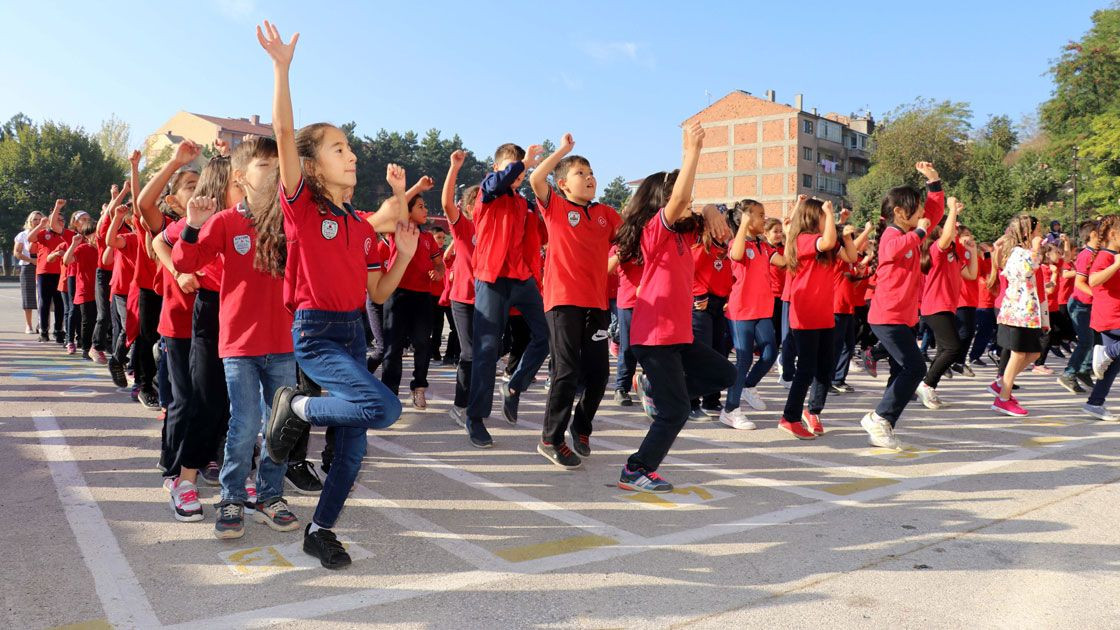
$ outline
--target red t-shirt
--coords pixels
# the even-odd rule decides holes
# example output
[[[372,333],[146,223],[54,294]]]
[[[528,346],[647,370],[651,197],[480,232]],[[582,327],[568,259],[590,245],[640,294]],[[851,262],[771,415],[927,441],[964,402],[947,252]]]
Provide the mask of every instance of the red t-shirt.
[[[834,288],[834,262],[818,262],[817,257],[817,242],[821,235],[814,233],[804,233],[797,236],[798,268],[795,273],[790,274],[790,329],[811,330],[833,328],[835,323],[832,308]]]
[[[786,276],[786,271],[785,267],[776,265],[769,265],[768,270],[769,286],[773,297],[780,298],[783,294]],[[784,244],[778,247],[771,246],[774,251],[779,254],[784,254]]]
[[[397,288],[416,292],[431,293],[431,288],[432,281],[428,274],[435,269],[435,260],[442,256],[442,252],[430,232],[421,231],[418,238],[415,254],[409,261]],[[386,270],[391,269],[396,262],[398,253],[394,238],[389,236],[389,258],[385,266]]]
[[[111,220],[111,216],[98,223],[96,242],[97,244],[98,261],[98,269],[109,271],[113,269],[114,265],[112,260],[115,256],[115,252],[111,255],[108,263],[103,262],[103,255],[108,246],[105,241],[105,237]]]
[[[977,308],[994,308],[995,304],[995,298],[998,288],[994,287],[989,289],[987,285],[987,280],[990,274],[992,263],[990,255],[982,255],[978,263],[976,286],[978,298],[977,303]]]
[[[1059,273],[1057,298],[1060,306],[1067,304],[1072,294],[1073,289],[1074,279],[1065,277],[1065,272],[1070,269],[1070,265],[1065,259],[1061,259],[1057,265]]]
[[[734,283],[731,288],[727,311],[727,317],[732,320],[741,321],[757,320],[772,317],[774,302],[770,287],[770,270],[773,266],[770,262],[776,251],[764,240],[748,239],[745,244],[743,260],[733,261],[731,266],[734,274]]]
[[[1087,283],[1088,277],[1095,257],[1098,250],[1094,250],[1088,247],[1084,247],[1079,253],[1075,261],[1075,270],[1077,275],[1084,277]],[[1083,304],[1090,305],[1093,303],[1093,295],[1087,294],[1077,288],[1075,283],[1072,293],[1072,297]]]
[[[860,278],[852,287],[852,298],[853,308],[866,306],[871,292],[870,286],[871,278],[867,273],[867,269],[864,267],[853,267],[855,274]]]
[[[963,280],[961,272],[966,262],[964,257],[965,249],[956,241],[952,242],[947,250],[942,250],[935,240],[929,247],[931,265],[925,281],[921,302],[920,315],[926,316],[941,312],[955,313],[961,296]]]
[[[451,288],[449,296],[451,301],[467,304],[474,304],[474,272],[472,264],[476,240],[475,226],[473,221],[460,213],[459,218],[449,225],[454,243],[455,254],[451,269]]]
[[[118,234],[124,241],[124,246],[115,252],[113,262],[113,269],[110,284],[110,290],[113,295],[128,295],[135,271],[136,250],[138,243],[138,237],[136,232],[128,230],[122,226]]]
[[[501,173],[489,173],[483,183],[473,213],[477,237],[473,261],[476,278],[485,282],[493,282],[499,277],[506,277],[518,280],[525,280],[534,276],[533,267],[538,259],[541,246],[540,222],[535,212],[530,210],[527,200],[514,190],[506,189],[488,201],[485,191],[496,180],[513,181],[524,169],[522,162],[513,162]]]
[[[637,299],[637,289],[640,285],[643,273],[644,266],[631,261],[619,263],[617,270],[619,281],[619,285],[616,303],[618,308],[627,309],[634,309]],[[615,253],[613,247],[611,256]]]
[[[1047,292],[1046,284],[1053,281],[1057,284],[1057,276],[1060,276],[1060,270],[1056,273],[1052,272],[1049,264],[1040,265],[1043,277],[1043,282],[1040,286],[1040,297],[1045,296],[1045,300],[1049,312],[1054,312],[1058,311],[1058,287],[1055,286]]]
[[[834,292],[832,305],[834,314],[854,314],[854,293],[857,284],[851,277],[854,272],[854,265],[837,258],[834,265]]]
[[[1090,326],[1094,331],[1102,332],[1120,329],[1120,273],[1114,275],[1105,282],[1093,288],[1092,296],[1093,304],[1090,316]],[[1114,262],[1116,252],[1102,248],[1097,252],[1090,269],[1090,274],[1107,268]]]
[[[979,300],[980,285],[984,280],[984,276],[981,276],[980,271],[982,258],[977,263],[977,276],[974,280],[969,280],[962,278],[960,297],[957,308],[966,307],[974,308],[978,306]],[[964,266],[968,265],[972,256],[972,252],[966,249],[963,254]],[[977,255],[982,257],[981,252],[977,252]]]
[[[348,312],[363,308],[366,300],[368,272],[382,270],[383,261],[376,246],[377,236],[372,226],[349,210],[332,206],[321,213],[302,177],[295,190],[289,197],[286,190],[280,194],[288,252],[285,274],[285,305],[293,313],[297,310],[319,310],[335,312]]]
[[[77,305],[95,301],[96,289],[96,279],[98,252],[97,248],[85,241],[76,248],[73,254],[74,261],[71,266],[75,269],[75,294],[73,298],[74,304]]]
[[[60,234],[48,229],[39,232],[36,242],[32,243],[32,249],[36,257],[36,271],[37,275],[48,274],[63,274],[62,255],[52,261],[48,261],[48,256],[55,251],[65,252],[76,232],[66,229]]]
[[[893,224],[887,226],[880,240],[878,251],[878,265],[875,297],[869,310],[868,323],[878,325],[900,325],[914,326],[918,320],[918,307],[920,293],[918,283],[921,276],[918,247],[921,240],[916,231],[904,232]],[[944,194],[939,185],[927,193],[924,216],[934,226],[940,221],[944,213]]]
[[[691,344],[693,340],[691,320],[692,302],[691,290],[693,273],[690,248],[695,240],[695,234],[677,232],[668,225],[663,208],[644,225],[641,241],[641,250],[644,264],[631,326],[631,345],[660,345]]]
[[[612,206],[594,202],[585,207],[572,202],[557,192],[551,192],[543,203],[538,197],[538,206],[548,233],[549,247],[544,265],[543,290],[544,310],[548,311],[557,306],[575,306],[600,309],[607,309],[607,262],[610,243],[621,221],[619,214]]]
[[[148,256],[147,249],[144,242],[144,233],[138,230],[137,247],[135,254],[134,281],[140,289],[157,290],[157,282],[158,262],[153,258]]]
[[[611,300],[616,300],[619,288],[619,278],[617,266],[613,272],[608,273],[607,280],[607,292],[608,302]]]
[[[183,292],[173,274],[165,271],[160,275],[161,281],[160,293],[163,297],[158,328],[159,334],[165,337],[179,339],[190,338],[192,334],[193,310],[196,294]],[[166,243],[173,248],[186,224],[186,219],[180,219],[168,225],[152,238],[163,238]]]
[[[725,298],[729,296],[732,290],[734,281],[731,261],[728,257],[727,249],[713,244],[709,252],[699,243],[692,248],[692,256],[694,264],[694,277],[692,291],[693,296],[702,296],[710,293]]]
[[[292,314],[285,306],[285,280],[254,268],[257,235],[251,219],[244,207],[240,205],[217,213],[203,225],[194,244],[181,238],[175,245],[172,258],[177,270],[186,273],[201,268],[216,257],[223,258],[219,316],[219,357],[260,356],[293,352]]]

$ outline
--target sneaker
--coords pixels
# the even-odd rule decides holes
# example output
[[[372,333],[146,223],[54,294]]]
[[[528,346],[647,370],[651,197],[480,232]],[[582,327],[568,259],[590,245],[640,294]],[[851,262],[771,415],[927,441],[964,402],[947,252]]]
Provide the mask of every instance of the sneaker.
[[[995,380],[988,386],[987,391],[993,395],[999,397],[1002,389],[1002,384],[997,380]]]
[[[621,390],[616,390],[614,394],[614,402],[620,406],[625,407],[629,407],[633,405],[633,401],[629,393]]]
[[[76,353],[77,349],[76,344],[72,343],[66,344],[66,351],[68,355],[72,355]]]
[[[1080,372],[1075,374],[1075,378],[1081,382],[1086,387],[1091,389],[1095,386],[1095,382],[1090,374],[1086,372]]]
[[[860,423],[862,428],[868,433],[870,445],[881,448],[896,450],[901,450],[902,446],[901,443],[893,433],[893,428],[887,420],[874,412],[870,412],[862,418]]]
[[[573,440],[573,450],[581,457],[585,458],[591,456],[592,452],[590,447],[589,438],[591,436],[578,434],[573,431],[571,433]]]
[[[805,427],[816,436],[824,435],[825,431],[818,414],[812,414],[807,409],[803,411],[802,418],[802,422]]]
[[[169,491],[169,500],[175,519],[181,522],[195,522],[203,519],[203,509],[198,498],[198,494],[195,484],[176,478],[172,480],[165,481],[165,486]]]
[[[780,379],[779,382],[781,386],[785,389],[789,390],[790,389],[792,384],[792,380],[790,380]]]
[[[1066,358],[1061,346],[1059,345],[1055,345],[1050,348],[1050,352],[1054,355],[1059,358]]]
[[[961,370],[961,374],[966,377],[971,378],[975,377],[975,372],[971,368],[971,367],[966,364],[960,364]]]
[[[427,403],[425,393],[425,388],[416,388],[411,391],[411,398],[413,407],[419,410],[425,410],[427,407]]]
[[[148,409],[156,410],[160,409],[159,397],[157,392],[151,388],[141,388],[138,393],[138,401],[143,406]]]
[[[459,407],[453,405],[448,414],[451,419],[460,427],[465,427],[466,409],[465,407]]]
[[[242,504],[235,502],[222,501],[216,505],[217,513],[214,534],[217,539],[232,539],[241,538],[244,534],[244,529],[243,524],[244,518],[243,511],[244,509]]]
[[[618,357],[620,350],[620,346],[618,342],[612,341],[609,344],[609,352],[611,357]]]
[[[1098,380],[1104,378],[1105,372],[1113,361],[1113,359],[1107,355],[1104,345],[1094,345],[1092,353],[1092,369],[1093,377]]]
[[[695,422],[708,422],[712,420],[712,418],[700,408],[696,407],[697,408],[691,408],[689,412],[688,419]]]
[[[990,408],[993,410],[1010,416],[1019,417],[1023,417],[1028,415],[1028,411],[1020,405],[1016,399],[1012,397],[1005,401],[997,397]]]
[[[634,387],[635,393],[641,402],[644,412],[652,419],[656,416],[657,410],[650,393],[651,387],[648,379],[643,372],[635,373],[634,380]]]
[[[255,503],[255,511],[251,514],[257,522],[265,524],[273,530],[283,532],[298,529],[300,524],[296,516],[290,511],[286,502],[281,496],[262,502]]]
[[[870,351],[864,354],[863,363],[864,369],[868,375],[876,379],[878,375],[877,365],[879,363],[873,358]]]
[[[206,483],[211,486],[220,486],[220,467],[216,462],[211,461],[200,471],[201,475]]]
[[[36,331],[30,326],[25,326],[25,334],[35,334]]]
[[[801,440],[810,440],[815,439],[816,435],[805,427],[801,422],[793,423],[782,417],[778,426],[779,430],[786,432]]]
[[[566,443],[561,443],[555,446],[541,442],[537,444],[537,452],[556,465],[569,470],[573,470],[581,467],[582,463],[580,457],[570,449]]]
[[[285,477],[289,484],[297,493],[305,495],[319,495],[323,488],[322,482],[315,470],[314,464],[305,460],[294,463],[288,465]]]
[[[747,418],[742,410],[738,408],[729,412],[725,410],[721,412],[719,419],[720,422],[734,429],[745,430],[752,430],[756,429],[756,424]]]
[[[513,393],[508,383],[503,383],[500,387],[503,416],[507,422],[512,425],[516,424],[518,420],[519,393],[517,394]]]
[[[1083,393],[1086,391],[1081,386],[1076,379],[1066,374],[1063,374],[1057,378],[1057,383],[1071,393]]]
[[[983,360],[983,359],[979,357],[970,361],[971,365],[981,367],[987,367],[987,364]]]
[[[752,387],[742,389],[742,400],[755,411],[766,411],[766,404],[758,393],[757,388]]]
[[[1054,375],[1054,370],[1044,365],[1037,365],[1037,364],[1032,367],[1032,373],[1042,375]]]
[[[1115,415],[1102,405],[1092,405],[1087,403],[1082,406],[1083,411],[1090,416],[1103,421],[1115,422],[1120,421],[1120,416]]]
[[[621,473],[618,487],[624,490],[654,493],[667,493],[673,490],[672,484],[666,481],[655,472],[646,470],[642,468],[632,471],[625,465]]]
[[[849,364],[849,372],[861,373],[865,371],[863,365],[863,360],[861,356],[854,356]]]
[[[103,365],[107,364],[108,360],[107,356],[103,351],[99,350],[94,350],[92,354],[92,360],[99,365]]]
[[[110,357],[107,362],[108,368],[114,385],[120,388],[127,387],[128,383],[124,367],[115,357]]]
[[[166,421],[167,413],[166,408],[161,408],[160,412],[157,415],[157,421],[162,423]]]
[[[940,399],[935,389],[923,382],[919,384],[916,392],[920,400],[925,407],[932,410],[941,409],[946,406]]]
[[[264,428],[264,441],[269,456],[275,462],[286,462],[291,450],[309,427],[309,423],[297,416],[291,406],[295,391],[292,387],[279,387],[273,396],[271,411]]]
[[[493,445],[493,441],[488,431],[484,425],[482,419],[468,419],[465,427],[471,443],[475,448],[491,448]]]
[[[840,382],[842,383],[835,383],[831,384],[829,389],[831,393],[837,394],[850,393],[855,391],[854,388],[846,383]]]
[[[334,570],[343,568],[351,564],[351,559],[344,547],[337,539],[332,530],[320,528],[314,532],[310,532],[310,522],[305,528],[303,547],[304,552],[318,559],[324,568]]]
[[[130,397],[133,402],[139,402],[140,389],[139,385],[134,385],[131,390]]]
[[[258,500],[258,494],[254,479],[251,476],[246,479],[245,486],[244,485],[247,498],[246,504],[248,507],[246,511],[252,511]]]

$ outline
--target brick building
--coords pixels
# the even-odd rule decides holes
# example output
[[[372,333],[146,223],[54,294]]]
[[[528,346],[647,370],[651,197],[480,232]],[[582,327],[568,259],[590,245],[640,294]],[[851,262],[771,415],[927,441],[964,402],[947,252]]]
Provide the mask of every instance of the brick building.
[[[262,123],[257,115],[246,118],[226,118],[180,111],[172,117],[147,138],[144,151],[146,159],[152,159],[159,155],[167,146],[174,146],[188,138],[201,146],[211,146],[218,137],[228,143],[231,148],[236,146],[248,135],[266,136],[270,137],[274,134],[271,125],[267,123]]]
[[[765,99],[743,91],[733,91],[686,120],[686,124],[699,119],[706,132],[698,168],[694,193],[696,203],[722,203],[730,205],[743,198],[752,198],[766,205],[768,215],[777,216],[789,209],[798,195],[804,193],[841,204],[845,199],[849,179],[866,173],[869,167],[870,134],[875,130],[872,117],[843,116],[833,113],[818,115],[816,110],[804,111],[802,95],[796,95],[794,106],[778,103],[774,91],[767,91]]]

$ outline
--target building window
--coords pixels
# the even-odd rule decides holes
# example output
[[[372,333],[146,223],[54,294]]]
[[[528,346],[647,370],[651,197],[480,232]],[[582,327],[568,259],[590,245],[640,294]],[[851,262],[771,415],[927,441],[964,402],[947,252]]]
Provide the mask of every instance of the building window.
[[[813,188],[813,178],[811,174],[803,174],[802,186],[806,188]]]
[[[803,159],[808,160],[813,160],[813,149],[809,147],[803,147]]]
[[[813,122],[809,120],[803,120],[803,129],[804,133],[810,134],[814,134],[814,129]]]

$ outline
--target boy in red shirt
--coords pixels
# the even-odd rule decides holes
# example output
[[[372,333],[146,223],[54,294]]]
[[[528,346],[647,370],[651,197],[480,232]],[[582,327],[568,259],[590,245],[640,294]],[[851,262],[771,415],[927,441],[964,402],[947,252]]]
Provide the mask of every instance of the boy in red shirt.
[[[1091,288],[1093,303],[1090,322],[1091,329],[1101,334],[1103,345],[1098,345],[1093,349],[1092,366],[1096,382],[1086,403],[1082,408],[1085,413],[1100,420],[1115,421],[1120,419],[1103,406],[1120,366],[1120,362],[1114,361],[1120,354],[1120,275],[1116,275],[1120,268],[1120,216],[1110,215],[1101,220],[1099,227],[1101,248],[1094,258],[1088,277],[1088,284]]]
[[[61,211],[66,204],[66,199],[57,199],[51,213],[36,226],[30,230],[27,237],[36,258],[36,268],[40,325],[40,342],[50,342],[50,313],[53,306],[55,314],[54,325],[54,339],[60,345],[64,343],[64,308],[62,296],[57,289],[62,268],[61,260],[62,255],[72,240],[74,233],[65,229]]]
[[[534,267],[539,265],[541,242],[541,220],[518,191],[527,171],[539,164],[542,148],[538,145],[530,146],[528,152],[514,144],[504,144],[497,149],[494,158],[494,170],[482,181],[473,214],[476,232],[476,242],[473,260],[476,282],[474,333],[475,348],[472,369],[470,397],[467,410],[467,431],[471,444],[478,448],[491,448],[493,441],[483,422],[490,414],[493,401],[495,368],[510,308],[518,308],[530,330],[530,341],[508,383],[501,387],[503,415],[508,423],[516,424],[519,396],[529,385],[548,353],[548,329],[544,316],[542,296],[534,277]]]
[[[1082,389],[1078,381],[1089,387],[1094,387],[1090,374],[1092,349],[1094,336],[1090,324],[1093,301],[1093,293],[1088,283],[1089,272],[1100,245],[1098,234],[1098,222],[1090,220],[1082,223],[1080,227],[1081,240],[1086,245],[1078,254],[1074,265],[1075,273],[1073,294],[1068,303],[1068,310],[1076,331],[1077,343],[1071,354],[1063,375],[1058,378],[1058,383],[1068,390],[1075,393]]]
[[[81,230],[82,234],[75,234],[69,247],[63,257],[63,264],[73,267],[75,271],[75,289],[73,297],[74,306],[80,313],[80,325],[79,342],[83,359],[92,360],[89,352],[93,343],[93,332],[96,315],[95,288],[98,263],[98,254],[96,248],[90,243],[96,227],[88,220]]]
[[[572,134],[565,134],[558,149],[541,163],[529,178],[549,235],[549,250],[544,269],[544,302],[552,359],[544,428],[536,451],[558,466],[573,470],[581,465],[580,456],[589,456],[592,421],[604,394],[609,374],[607,276],[608,249],[620,222],[618,212],[610,206],[593,202],[597,183],[589,162],[581,156],[570,154],[574,146]],[[573,406],[580,383],[586,386],[573,415]],[[565,444],[570,419],[574,451]],[[550,173],[557,187],[555,193],[548,180]]]

